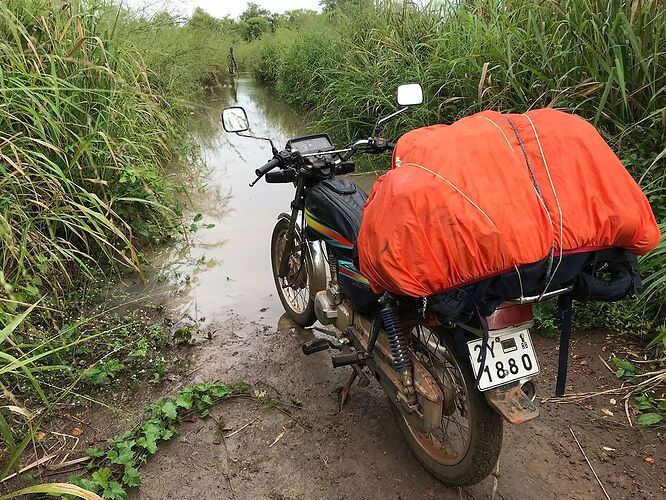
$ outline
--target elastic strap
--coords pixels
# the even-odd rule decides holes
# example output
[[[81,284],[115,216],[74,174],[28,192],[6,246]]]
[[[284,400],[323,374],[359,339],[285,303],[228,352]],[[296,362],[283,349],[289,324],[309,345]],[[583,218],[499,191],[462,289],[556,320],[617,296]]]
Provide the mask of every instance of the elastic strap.
[[[480,314],[478,315],[482,328],[483,332],[481,352],[481,357],[479,370],[476,376],[475,384],[477,388],[486,365],[486,359],[488,347],[489,337],[489,332],[488,323],[485,317]]]
[[[463,330],[460,326],[456,326],[453,331],[454,342],[455,344],[456,354],[461,358],[466,358],[469,354],[469,350],[467,346],[466,341],[465,335]]]
[[[573,311],[572,298],[569,293],[558,297],[558,313],[560,321],[560,338],[559,357],[557,377],[555,395],[559,397],[564,395],[567,375],[568,361],[568,354],[570,342],[570,337],[572,326],[572,313]]]
[[[477,295],[482,294],[477,287],[473,296],[462,287],[461,290],[468,296],[471,301],[477,315],[482,331],[482,340],[480,365],[478,373],[476,374],[475,385],[478,387],[479,382],[486,365],[486,357],[489,339],[489,329],[487,320],[481,313],[475,298]],[[485,292],[487,288],[488,284],[486,283],[484,288],[481,289]],[[482,287],[484,285],[478,284]],[[456,325],[460,328],[459,324]]]
[[[543,196],[535,175],[528,155],[522,139],[516,127],[511,119],[507,116],[504,116],[512,128],[517,139],[525,160],[526,166],[530,175],[535,190],[539,198],[544,209],[544,211],[550,222],[551,226],[554,231],[553,223],[545,204],[545,200]],[[548,255],[547,266],[543,282],[546,284],[542,294],[546,292],[547,288],[550,283],[553,266],[555,247],[555,242],[553,241]]]

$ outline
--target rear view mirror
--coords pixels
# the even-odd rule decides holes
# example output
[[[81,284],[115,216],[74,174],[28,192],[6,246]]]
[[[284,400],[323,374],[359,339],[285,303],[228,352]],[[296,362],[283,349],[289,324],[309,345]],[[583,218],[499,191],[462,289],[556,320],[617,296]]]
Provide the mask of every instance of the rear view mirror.
[[[421,85],[417,83],[411,84],[406,84],[398,86],[397,95],[397,101],[400,106],[411,106],[421,104],[423,101],[423,93]]]
[[[241,107],[236,106],[225,108],[222,112],[222,117],[223,127],[226,132],[231,132],[235,133],[247,131],[249,128],[249,122],[245,110]]]

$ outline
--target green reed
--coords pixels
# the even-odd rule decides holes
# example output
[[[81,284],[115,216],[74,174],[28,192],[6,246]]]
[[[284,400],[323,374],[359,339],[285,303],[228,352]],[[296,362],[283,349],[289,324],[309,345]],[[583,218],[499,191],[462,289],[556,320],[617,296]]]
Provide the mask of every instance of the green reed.
[[[281,97],[293,104],[310,108],[320,117],[319,127],[343,141],[370,134],[378,117],[396,109],[395,90],[400,83],[421,82],[425,92],[425,103],[391,123],[385,132],[392,138],[409,129],[433,123],[447,123],[481,110],[490,109],[506,112],[522,112],[534,108],[552,106],[581,115],[595,124],[648,194],[659,221],[666,219],[666,135],[666,3],[655,0],[469,0],[458,2],[434,2],[422,9],[409,2],[399,5],[394,2],[348,2],[297,32],[282,29],[248,45],[243,53],[246,67],[261,79],[274,85]],[[666,267],[662,251],[644,259],[650,304],[663,312],[666,289],[663,276],[652,274]]]

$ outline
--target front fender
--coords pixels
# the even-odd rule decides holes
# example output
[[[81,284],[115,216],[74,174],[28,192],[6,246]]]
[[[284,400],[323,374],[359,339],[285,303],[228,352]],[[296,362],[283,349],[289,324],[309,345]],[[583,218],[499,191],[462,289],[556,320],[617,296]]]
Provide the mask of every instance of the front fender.
[[[324,244],[321,240],[310,241],[306,240],[304,247],[306,252],[305,255],[306,259],[310,264],[310,268],[312,272],[310,283],[310,295],[313,300],[318,292],[326,289],[328,284],[327,263],[326,251]],[[278,215],[278,220],[286,220],[288,223],[291,219],[291,215],[285,212]],[[300,225],[297,220],[297,226],[300,230]]]

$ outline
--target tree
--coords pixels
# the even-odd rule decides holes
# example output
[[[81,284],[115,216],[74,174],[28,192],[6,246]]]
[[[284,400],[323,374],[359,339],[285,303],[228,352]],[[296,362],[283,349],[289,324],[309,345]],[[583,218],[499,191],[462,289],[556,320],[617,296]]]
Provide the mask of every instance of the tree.
[[[316,11],[307,9],[296,9],[285,12],[284,16],[286,19],[286,23],[291,24],[298,23],[307,18],[315,17],[318,13]]]
[[[249,2],[248,6],[244,12],[239,16],[239,21],[246,21],[250,19],[260,17],[269,18],[272,12],[260,7],[257,3]]]
[[[323,11],[325,12],[329,12],[335,10],[338,6],[338,0],[320,0],[319,4]]]
[[[239,23],[239,32],[242,39],[247,42],[257,39],[267,32],[272,31],[273,26],[272,21],[265,17],[254,17],[244,20]]]
[[[199,7],[197,7],[194,11],[190,19],[188,20],[187,25],[195,29],[200,29],[208,31],[221,31],[221,25],[220,20],[210,15],[206,11]]]
[[[372,3],[372,0],[320,0],[319,4],[324,12],[330,12],[337,9],[344,9],[348,7],[364,7]]]

